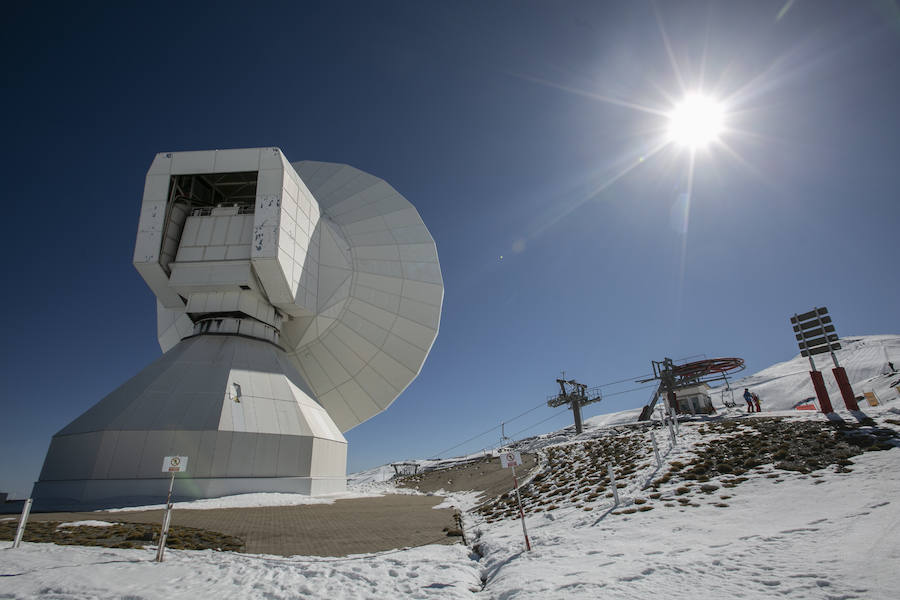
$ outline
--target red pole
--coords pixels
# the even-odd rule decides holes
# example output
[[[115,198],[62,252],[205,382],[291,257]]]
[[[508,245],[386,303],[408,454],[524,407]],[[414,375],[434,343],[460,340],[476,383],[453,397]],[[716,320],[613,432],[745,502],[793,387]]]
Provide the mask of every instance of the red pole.
[[[527,533],[521,499],[519,492],[519,488],[515,471],[515,467],[513,463],[512,470],[512,475],[513,473],[515,487],[518,504],[519,513],[522,524],[523,532],[524,537],[527,551],[531,551],[530,542]]]
[[[822,412],[827,414],[833,412],[833,410],[827,390],[825,386],[824,379],[822,373],[814,369],[810,374]]]
[[[850,383],[845,370],[843,367],[838,366],[833,369],[833,373],[842,395],[846,408],[851,411],[859,411],[859,407],[857,403]]]

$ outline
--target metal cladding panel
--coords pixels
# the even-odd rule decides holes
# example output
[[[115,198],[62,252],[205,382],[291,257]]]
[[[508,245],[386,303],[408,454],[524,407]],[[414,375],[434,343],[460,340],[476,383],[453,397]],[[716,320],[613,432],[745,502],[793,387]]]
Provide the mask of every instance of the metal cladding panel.
[[[234,432],[232,437],[228,462],[224,476],[235,477],[246,477],[254,475],[253,468],[256,449],[256,442],[257,434],[253,434],[240,432]]]
[[[114,508],[124,506],[138,506],[157,503],[166,496],[169,483],[168,477],[161,477],[153,479],[135,480],[82,480],[37,482],[34,493],[36,510],[84,510],[86,506],[94,508]],[[178,498],[183,500],[218,497],[226,495],[251,493],[263,490],[274,492],[300,494],[327,494],[346,491],[346,476],[286,476],[282,477],[214,478],[175,478],[180,481],[177,492]]]
[[[252,471],[255,476],[274,477],[277,473],[280,435],[256,435],[255,447]]]
[[[117,445],[119,432],[117,431],[105,431],[101,433],[101,441],[95,457],[94,467],[90,477],[92,479],[102,479],[108,477],[109,472]]]
[[[41,473],[41,479],[71,479],[90,478],[94,470],[96,459],[102,444],[102,432],[92,432],[78,435],[55,437],[51,440],[51,444]]]
[[[192,430],[174,430],[170,442],[170,447],[163,456],[186,456],[190,457],[201,458],[200,453],[202,445],[203,432]],[[197,475],[197,465],[191,465],[191,473]],[[155,469],[160,469],[160,465],[156,465]]]
[[[134,474],[135,477],[155,477],[159,476],[161,469],[161,464],[159,458],[169,455],[173,447],[174,431],[170,430],[156,431],[147,431],[143,446],[140,451],[140,458],[138,463],[138,467]]]
[[[105,480],[136,481],[161,477],[160,464],[161,457],[174,454],[191,456],[191,477],[252,478],[268,482],[268,478],[309,476],[312,440],[321,439],[345,448],[347,443],[326,411],[312,398],[308,386],[281,349],[267,342],[231,336],[197,336],[183,341],[69,425],[52,440],[40,481],[84,480],[86,485]],[[128,496],[126,483],[110,487],[122,496]],[[329,472],[328,477],[343,477],[345,464]],[[240,395],[235,391],[234,383],[239,385]]]
[[[213,476],[213,465],[214,465],[217,436],[223,435],[223,432],[209,431],[201,431],[199,437],[199,441],[197,450],[194,456],[188,455],[191,469],[191,476],[196,477],[209,477]]]
[[[274,150],[258,148],[220,151],[216,150],[157,154],[146,177],[133,259],[133,264],[162,304],[168,309],[184,309],[177,295],[168,285],[168,273],[161,264],[161,252],[163,244],[163,234],[165,230],[170,178],[174,175],[203,174],[218,172],[255,171],[259,169],[261,153]]]
[[[333,473],[338,472],[346,463],[346,446],[328,440],[314,439],[312,443],[312,459],[310,462],[312,469],[310,475],[314,477],[333,476]]]
[[[321,214],[317,311],[329,318],[289,325],[283,340],[292,339],[291,356],[336,424],[344,431],[383,411],[418,374],[437,334],[443,296],[443,283],[435,244],[416,209],[397,191],[381,179],[347,165],[306,161],[292,165],[318,204]]]
[[[144,430],[120,432],[117,438],[114,456],[109,469],[108,478],[121,479],[134,479],[138,477],[139,467],[143,454],[146,439],[149,432]]]
[[[213,477],[225,477],[229,470],[229,465],[231,454],[231,449],[234,436],[234,433],[230,431],[218,431],[215,435],[215,447],[210,475]]]
[[[316,291],[310,284],[318,277],[317,248],[315,233],[319,219],[318,207],[296,173],[279,151],[278,161],[272,160],[261,163],[259,174],[251,251],[251,260],[270,301],[290,314],[314,311]]]
[[[161,349],[164,353],[175,347],[183,338],[187,337],[193,333],[193,322],[185,313],[180,310],[175,311],[165,308],[159,300],[157,301],[158,339]]]
[[[306,440],[293,436],[282,436],[278,445],[277,453],[277,457],[275,465],[276,476],[289,476],[294,475],[299,471],[298,467],[300,463],[300,450],[301,444],[306,443]],[[308,443],[313,441],[307,437]]]

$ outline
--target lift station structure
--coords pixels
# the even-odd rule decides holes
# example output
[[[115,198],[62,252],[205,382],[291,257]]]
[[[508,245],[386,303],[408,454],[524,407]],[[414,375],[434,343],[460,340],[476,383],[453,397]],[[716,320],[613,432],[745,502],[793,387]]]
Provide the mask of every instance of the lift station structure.
[[[583,427],[581,407],[593,403],[601,401],[602,399],[600,388],[596,387],[588,389],[587,384],[582,384],[574,380],[556,379],[557,384],[560,386],[560,393],[554,396],[550,396],[547,401],[548,406],[553,407],[568,405],[573,412],[575,429],[576,435],[582,433]]]
[[[727,373],[740,371],[744,369],[744,359],[731,357],[706,359],[676,365],[672,359],[666,358],[662,361],[651,361],[654,376],[637,382],[642,383],[659,380],[659,384],[654,392],[649,403],[643,408],[638,420],[643,421],[649,420],[658,401],[661,397],[665,399],[667,406],[676,412],[682,412],[679,408],[677,400],[677,394],[679,390],[689,390],[694,391],[704,385],[714,381],[725,380],[727,385]]]
[[[438,333],[444,288],[434,241],[415,208],[386,181],[348,165],[313,161],[289,162],[280,148],[261,148],[159,153],[146,176],[133,259],[134,266],[156,298],[158,338],[163,355],[54,435],[33,494],[37,509],[78,509],[160,503],[170,482],[160,467],[165,456],[187,456],[191,462],[178,491],[180,500],[253,492],[288,492],[314,495],[342,491],[346,486],[346,431],[384,411],[418,375]]]

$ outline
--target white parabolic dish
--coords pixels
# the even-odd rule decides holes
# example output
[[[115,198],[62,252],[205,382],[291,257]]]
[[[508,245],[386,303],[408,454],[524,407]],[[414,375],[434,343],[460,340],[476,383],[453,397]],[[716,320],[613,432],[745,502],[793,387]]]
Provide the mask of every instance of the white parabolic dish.
[[[38,506],[59,508],[144,502],[166,490],[166,477],[157,467],[163,455],[190,455],[190,467],[181,497],[209,497],[239,492],[288,491],[314,494],[345,489],[346,443],[342,433],[386,409],[419,373],[438,332],[444,286],[434,242],[416,209],[385,181],[347,165],[307,161],[290,164],[278,148],[158,153],[147,175],[133,263],[158,299],[158,336],[164,355],[55,435],[34,493]]]

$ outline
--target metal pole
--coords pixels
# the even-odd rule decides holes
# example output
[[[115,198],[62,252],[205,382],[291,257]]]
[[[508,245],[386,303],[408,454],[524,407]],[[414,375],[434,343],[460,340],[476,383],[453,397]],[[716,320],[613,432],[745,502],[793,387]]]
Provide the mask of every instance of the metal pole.
[[[514,479],[515,489],[517,499],[520,518],[527,551],[531,551],[531,547],[527,532],[522,504],[514,464],[511,465],[512,473]]]
[[[832,360],[835,367],[840,367],[839,363],[833,350],[832,349],[832,344],[829,338],[829,334],[825,330],[825,325],[822,321],[821,316],[818,312],[818,307],[815,308],[816,313],[816,317],[818,328],[822,331],[822,335],[825,339],[827,345],[828,345]]]
[[[809,352],[809,349],[806,345],[806,337],[801,327],[801,323],[798,314],[794,312],[793,320],[796,324],[800,331],[799,331],[803,345],[807,352]],[[817,371],[813,356],[810,352],[808,355],[809,364],[810,362],[811,371]],[[818,308],[816,307],[813,309],[817,312]],[[821,326],[821,320],[820,323]]]
[[[571,402],[571,405],[574,416],[575,427],[575,431],[576,435],[582,434],[583,428],[580,402],[578,398],[574,398]]]
[[[668,426],[670,437],[671,444],[672,446],[677,445],[675,434],[672,423],[671,419],[669,420],[668,421]]]
[[[175,474],[174,470],[171,475],[170,484],[167,497],[166,510],[161,528],[160,537],[156,559],[157,562],[163,562],[167,537],[171,520],[172,505],[171,500],[174,484]]]
[[[650,435],[652,444],[658,468],[661,468],[661,460],[656,439],[654,434],[651,430]]]
[[[23,538],[27,522],[33,502],[32,498],[28,498],[24,503],[17,530],[12,548],[18,548]]]
[[[619,506],[619,498],[615,476],[614,471],[612,464],[608,464],[608,474],[610,479],[610,483],[614,498],[615,506]]]
[[[157,562],[163,562],[166,544],[171,517],[171,505],[169,505],[165,513],[161,531],[159,544],[156,559]]]

